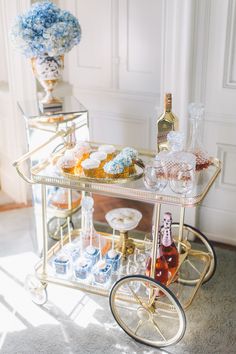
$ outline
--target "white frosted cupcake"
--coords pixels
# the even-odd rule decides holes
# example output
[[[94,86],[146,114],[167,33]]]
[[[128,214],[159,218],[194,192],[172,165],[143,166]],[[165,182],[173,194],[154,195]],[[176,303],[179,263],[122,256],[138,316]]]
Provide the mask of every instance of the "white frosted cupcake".
[[[82,169],[81,165],[82,161],[88,158],[89,158],[89,154],[91,150],[90,144],[88,142],[84,141],[79,141],[81,142],[77,142],[76,146],[74,147],[72,151],[73,151],[77,160],[77,162],[76,166],[79,171]]]
[[[114,146],[112,145],[101,145],[98,149],[98,151],[105,152],[107,155],[107,161],[109,161],[115,157],[115,152],[116,150]]]
[[[104,172],[103,167],[107,161],[107,154],[105,152],[101,151],[97,151],[90,154],[90,159],[94,159],[100,161],[100,163],[99,167],[97,171],[96,177],[99,178],[103,178],[105,177],[105,173]]]
[[[81,165],[83,169],[84,175],[87,177],[92,177],[92,178],[96,177],[96,174],[100,164],[100,162],[99,160],[91,159],[87,159],[83,161],[82,161]]]
[[[63,170],[64,172],[69,173],[74,173],[74,171],[76,164],[76,159],[73,151],[71,150],[66,150],[63,156],[59,158],[58,163],[57,161],[57,166]]]

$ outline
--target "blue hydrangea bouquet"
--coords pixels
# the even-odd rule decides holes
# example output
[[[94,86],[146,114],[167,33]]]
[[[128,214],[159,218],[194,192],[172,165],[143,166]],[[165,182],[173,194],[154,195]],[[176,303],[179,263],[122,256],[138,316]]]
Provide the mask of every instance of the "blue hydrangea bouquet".
[[[80,42],[81,36],[81,28],[78,19],[69,12],[58,8],[55,4],[47,0],[36,3],[24,14],[17,17],[11,31],[11,36],[14,46],[20,50],[25,56],[31,58],[33,72],[40,82],[46,91],[46,95],[41,102],[52,106],[62,102],[54,97],[53,98],[52,92],[57,82],[61,76],[64,65],[64,54],[70,51],[76,45]]]
[[[37,2],[23,15],[17,17],[11,31],[11,36],[16,47],[20,49],[22,53],[28,57],[36,57],[47,54],[49,56],[61,55],[68,52],[76,45],[80,42],[81,36],[81,28],[78,19],[69,12],[64,10],[59,9],[56,5],[49,1]]]

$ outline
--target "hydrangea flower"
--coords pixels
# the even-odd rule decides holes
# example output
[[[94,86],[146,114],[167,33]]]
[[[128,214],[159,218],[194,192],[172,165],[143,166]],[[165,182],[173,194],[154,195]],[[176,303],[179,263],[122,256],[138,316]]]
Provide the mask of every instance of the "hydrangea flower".
[[[44,55],[52,56],[61,55],[69,51],[80,42],[81,36],[81,28],[78,19],[69,12],[58,8],[58,7],[49,0],[41,2],[35,3],[23,16],[18,16],[11,30],[11,36],[14,44],[26,57],[36,57]]]

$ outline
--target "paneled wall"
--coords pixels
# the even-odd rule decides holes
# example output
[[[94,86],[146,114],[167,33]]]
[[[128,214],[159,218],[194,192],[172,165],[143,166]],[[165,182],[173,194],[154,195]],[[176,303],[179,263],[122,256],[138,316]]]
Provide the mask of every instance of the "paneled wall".
[[[150,132],[154,126],[157,113],[156,106],[159,102],[161,74],[162,20],[162,0],[148,0],[148,7],[146,0],[80,0],[70,2],[71,10],[77,15],[80,20],[83,31],[81,43],[70,55],[70,67],[69,78],[74,87],[74,94],[89,108],[91,120],[91,138],[96,141],[113,142],[120,144],[127,144],[139,147],[148,148],[154,145],[150,136]],[[65,5],[68,9],[69,2]]]
[[[202,86],[201,93],[201,98],[205,105],[206,109],[205,122],[204,143],[211,155],[217,156],[222,162],[222,172],[217,182],[200,208],[199,213],[199,226],[210,238],[222,242],[226,242],[236,244],[236,136],[236,25],[236,0],[231,0],[225,1],[216,0],[205,3],[205,24],[204,37],[202,41],[202,51],[200,54],[203,58],[202,62],[203,76],[199,77]]]

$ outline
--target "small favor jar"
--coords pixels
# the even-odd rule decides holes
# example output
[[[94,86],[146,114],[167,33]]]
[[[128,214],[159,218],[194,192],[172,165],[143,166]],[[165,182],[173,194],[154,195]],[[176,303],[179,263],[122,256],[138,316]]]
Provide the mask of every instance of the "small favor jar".
[[[100,260],[95,266],[93,269],[94,281],[98,284],[104,284],[108,283],[111,277],[111,271],[112,267],[111,265],[106,263],[104,260]]]
[[[106,255],[106,263],[111,265],[112,267],[112,271],[117,271],[119,267],[120,267],[122,254],[119,252],[114,251],[116,250],[109,250]]]
[[[62,276],[67,278],[70,274],[71,260],[67,253],[59,253],[55,258],[53,261],[53,265],[56,275]]]
[[[87,258],[83,257],[80,257],[75,264],[74,269],[74,275],[76,279],[85,280],[86,280],[91,272],[92,266],[92,261]]]

